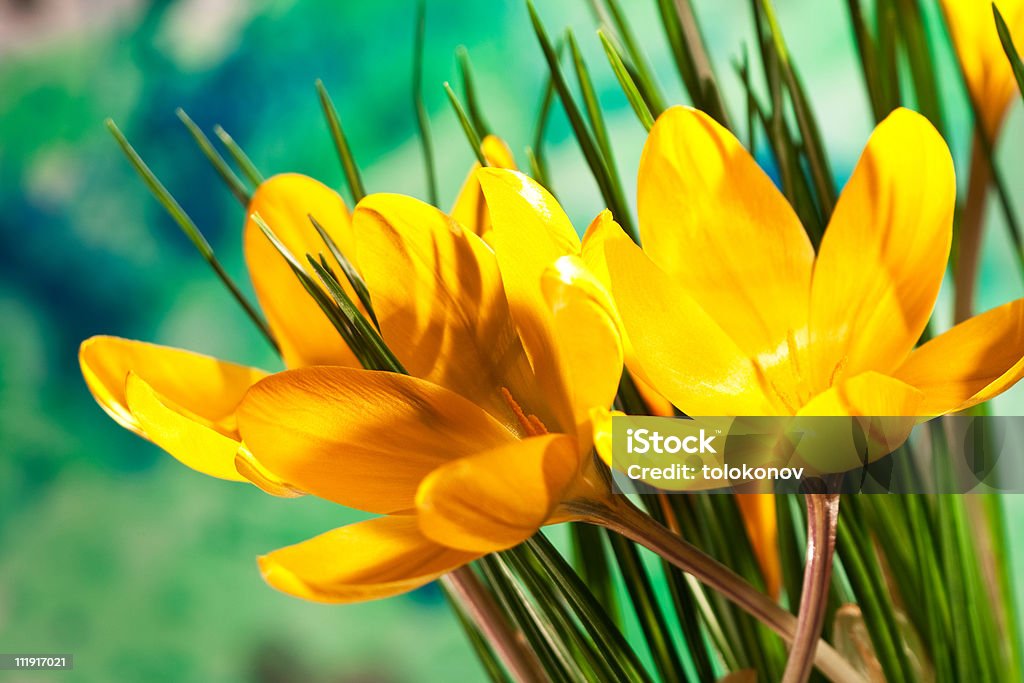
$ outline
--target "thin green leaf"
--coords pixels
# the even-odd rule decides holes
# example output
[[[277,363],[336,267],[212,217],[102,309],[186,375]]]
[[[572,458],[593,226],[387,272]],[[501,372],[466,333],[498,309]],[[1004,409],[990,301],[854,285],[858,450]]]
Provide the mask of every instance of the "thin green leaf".
[[[630,80],[635,83],[644,100],[647,107],[657,116],[665,109],[664,99],[657,84],[653,71],[643,54],[618,0],[605,0],[605,4],[611,17],[615,35],[607,38],[615,37],[619,39],[629,57],[630,64],[627,70],[630,74]],[[620,50],[614,49],[617,54]]]
[[[550,621],[543,619],[516,584],[509,570],[497,555],[489,555],[480,559],[477,564],[487,582],[492,588],[499,603],[520,629],[534,650],[551,679],[560,683],[567,683],[573,680],[570,673],[571,663],[564,648],[557,648],[557,636],[553,633]]]
[[[264,180],[263,176],[256,167],[248,156],[220,124],[214,126],[214,133],[231,156],[233,160],[246,178],[254,187],[258,187]]]
[[[217,276],[274,349],[279,349],[266,322],[244,295],[224,269],[215,255],[213,249],[194,222],[141,158],[112,120],[108,119],[105,123],[130,163],[157,200],[164,208],[211,267]]]
[[[585,123],[582,115],[572,96],[568,83],[561,71],[556,52],[550,41],[531,0],[527,0],[527,6],[533,27],[548,66],[555,90],[558,94],[585,158],[596,180],[607,205],[616,219],[627,233],[637,242],[638,238],[620,186],[616,192],[616,185],[611,178],[610,161],[603,158],[598,145]]]
[[[658,7],[664,28],[680,75],[693,103],[696,107],[705,111],[725,127],[731,128],[728,113],[724,104],[694,10],[689,0],[658,0]]]
[[[889,0],[894,2],[900,23],[900,31],[908,61],[918,109],[929,119],[944,138],[945,124],[941,103],[942,99],[937,81],[937,68],[922,15],[920,6],[917,0]]]
[[[901,101],[898,58],[897,54],[899,29],[896,11],[894,6],[890,0],[883,0],[878,4],[876,21],[878,25],[878,47],[881,82],[885,115],[898,107]]]
[[[614,659],[610,657],[608,652],[595,646],[594,642],[583,636],[564,604],[564,597],[540,571],[538,566],[530,561],[532,553],[520,546],[501,553],[500,557],[510,565],[538,604],[544,606],[544,612],[558,636],[559,641],[571,647],[568,651],[573,658],[577,671],[589,681],[596,683],[609,680],[622,680],[622,672]]]
[[[858,54],[872,112],[876,125],[887,115],[883,101],[883,96],[880,90],[880,76],[877,61],[877,50],[874,39],[869,32],[864,16],[860,0],[847,0],[848,13],[850,18]]]
[[[574,36],[571,30],[567,30],[565,36],[566,42],[569,47],[571,57],[583,100],[585,112],[596,142],[606,162],[613,158],[608,134],[599,102],[589,72]]]
[[[341,251],[329,234],[311,214],[307,216],[329,250],[341,267],[347,279],[377,330],[380,331],[380,326],[373,308],[368,287],[359,273]]]
[[[792,63],[774,10],[773,0],[756,0],[761,9],[767,24],[780,70],[790,95],[797,124],[801,134],[804,152],[807,159],[824,223],[830,217],[836,201],[836,192],[829,163],[822,143],[819,129],[800,80]]]
[[[667,622],[655,596],[654,590],[636,547],[632,542],[616,533],[609,533],[608,537],[631,598],[632,606],[644,632],[646,641],[660,675],[665,681],[686,681],[690,680],[683,666],[669,630]]]
[[[488,678],[493,683],[510,683],[510,679],[485,638],[477,627],[468,617],[457,599],[445,588],[443,583],[439,583],[444,595],[468,639]]]
[[[995,2],[992,2],[992,9],[997,30],[1002,47],[1011,65],[1013,73],[1018,85],[1019,90],[1024,98],[1024,64],[1017,49],[1004,19]]]
[[[478,162],[485,167],[489,165],[482,151],[482,142],[476,131],[465,110],[448,82],[444,82],[443,86],[468,141],[474,152]]]
[[[426,26],[426,0],[420,0],[418,6],[414,42],[413,77],[412,90],[420,141],[427,180],[428,198],[430,204],[437,206],[439,202],[439,197],[429,118],[423,96],[423,81]]]
[[[322,81],[318,78],[315,84],[321,105],[340,159],[345,177],[351,193],[354,203],[358,203],[366,194],[361,178],[358,166],[351,151],[337,111]]]
[[[655,119],[622,60],[621,56],[601,29],[597,31],[598,35],[610,65],[618,81],[623,92],[637,117],[646,130],[650,131],[653,126]]]
[[[603,600],[597,599],[545,536],[539,533],[527,541],[526,545],[540,561],[538,567],[545,572],[549,581],[558,588],[564,598],[573,608],[581,622],[598,644],[613,657],[617,665],[630,681],[648,681],[649,677],[629,643],[623,636],[603,606]],[[592,526],[580,524],[576,528],[596,531],[589,540],[603,548],[600,530]]]
[[[456,50],[456,55],[459,72],[467,105],[468,117],[480,138],[486,137],[491,130],[484,119],[474,83],[474,79],[467,49],[463,46],[459,46]]]
[[[249,191],[223,158],[217,151],[209,139],[182,108],[178,108],[175,113],[189,132],[200,149],[225,184],[243,207],[247,206],[250,200]]]

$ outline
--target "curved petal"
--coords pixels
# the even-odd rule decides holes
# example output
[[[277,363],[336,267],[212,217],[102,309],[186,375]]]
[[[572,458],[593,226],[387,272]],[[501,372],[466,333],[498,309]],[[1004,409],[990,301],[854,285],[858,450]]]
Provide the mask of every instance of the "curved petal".
[[[800,410],[792,425],[795,434],[814,435],[799,440],[796,445],[797,454],[821,474],[845,472],[890,453],[904,443],[917,421],[916,416],[920,415],[923,395],[918,389],[897,379],[875,372],[867,372],[843,380],[817,396]]]
[[[798,368],[803,354],[814,249],[792,207],[733,134],[702,112],[677,105],[664,112],[652,128],[641,157],[638,181],[638,209],[643,250],[727,333],[745,354],[756,360],[775,385],[789,393],[801,392]]]
[[[712,416],[785,414],[786,410],[775,397],[770,400],[762,389],[762,380],[755,366],[735,343],[679,285],[647,257],[620,229],[615,237],[610,237],[603,242],[614,300],[634,349],[640,376],[686,414]]]
[[[919,389],[924,395],[921,407],[922,414],[932,416],[963,410],[988,400],[1008,389],[1024,376],[1024,299],[1020,299],[968,319],[913,351],[895,372],[895,377]]]
[[[901,108],[888,116],[875,130],[839,200],[822,242],[814,273],[811,302],[811,372],[819,392],[839,380],[870,370],[891,374],[916,344],[931,314],[948,259],[956,188],[952,162],[945,143],[926,118]]]
[[[1017,95],[1017,87],[1010,63],[1004,52],[994,23],[991,0],[943,0],[942,4],[950,31],[971,95],[981,110],[986,129],[993,140],[996,136],[1010,104]],[[1019,0],[995,0],[1016,45],[1024,44],[1024,3]]]
[[[457,197],[450,214],[459,224],[481,237],[486,237],[491,230],[491,221],[479,182],[476,177],[476,171],[481,168],[480,163],[474,163]],[[507,144],[495,135],[488,135],[482,141],[481,150],[490,167],[515,170],[517,166],[511,151]]]
[[[412,198],[399,195],[378,194],[365,197],[356,208],[354,224],[358,238],[362,274],[367,283],[384,338],[411,375],[436,383],[478,404],[515,431],[520,427],[504,395],[504,387],[528,413],[537,414],[544,422],[552,420],[512,320],[494,254],[476,235],[468,232],[436,208]]]
[[[548,520],[577,471],[579,462],[575,439],[565,435],[551,434],[531,438],[497,447],[470,457],[457,459],[437,469],[423,480],[416,495],[416,509],[421,531],[429,538],[448,547],[483,553],[508,548],[526,539]]]
[[[538,379],[558,415],[560,428],[568,431],[573,423],[568,380],[559,362],[558,343],[553,324],[541,287],[541,279],[545,270],[561,256],[579,254],[580,240],[564,212],[550,193],[530,178],[515,171],[486,168],[478,171],[477,177],[483,189],[493,223],[493,232],[490,241],[494,248],[512,314]]]
[[[241,436],[254,457],[271,472],[305,491],[338,503],[376,513],[389,513],[411,508],[417,487],[424,476],[445,462],[504,444],[515,437],[496,420],[464,398],[432,383],[404,375],[336,367],[315,367],[277,373],[252,387],[237,411]]]
[[[258,559],[265,582],[282,592],[312,601],[335,603],[351,603],[393,596],[417,588],[477,558],[477,554],[463,552],[438,545],[422,537],[412,516],[377,518],[339,528],[298,544],[277,550]]]
[[[109,336],[96,336],[82,342],[79,352],[79,361],[84,378],[96,401],[118,424],[143,436],[148,436],[128,405],[125,388],[129,373],[134,373],[162,397],[164,402],[181,415],[198,420],[230,437],[236,433],[235,410],[248,388],[268,374],[261,370],[226,362],[204,355],[164,346]]]
[[[127,404],[133,418],[145,437],[187,466],[203,474],[232,481],[247,481],[234,467],[235,454],[239,447],[239,441],[216,430],[168,406],[168,401],[136,374],[128,373],[125,391]]]
[[[348,260],[355,264],[355,246],[348,211],[341,197],[331,189],[311,178],[297,174],[281,174],[268,179],[257,188],[248,207],[243,239],[246,263],[261,307],[288,366],[325,365],[359,366],[357,360],[318,305],[305,290],[284,259],[250,217],[257,212],[300,263],[306,264],[306,255],[324,254],[336,274],[342,272],[308,217],[312,215],[331,237]],[[357,301],[346,280],[343,284],[353,300]]]
[[[590,428],[588,424],[590,409],[596,406],[610,406],[617,392],[623,366],[623,350],[613,305],[607,291],[586,268],[580,258],[575,256],[563,256],[544,272],[542,279],[542,289],[552,314],[553,330],[559,340],[563,366],[567,369],[579,437],[589,445]]]

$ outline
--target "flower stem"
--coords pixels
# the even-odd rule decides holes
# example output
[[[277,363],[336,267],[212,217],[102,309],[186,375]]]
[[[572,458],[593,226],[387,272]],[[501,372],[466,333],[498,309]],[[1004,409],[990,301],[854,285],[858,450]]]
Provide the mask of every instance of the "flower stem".
[[[624,495],[611,495],[603,501],[579,500],[573,502],[573,512],[585,521],[605,527],[622,535],[645,547],[719,593],[761,622],[789,643],[793,643],[797,633],[797,619],[747,582],[732,570],[675,534],[639,510]],[[862,682],[862,677],[828,643],[820,642],[812,660],[825,676],[835,683]]]
[[[542,667],[532,651],[526,647],[521,638],[511,627],[491,595],[468,566],[464,566],[442,577],[442,582],[463,608],[466,614],[475,624],[505,665],[514,680],[518,683],[532,683],[546,680]]]
[[[837,492],[806,495],[807,515],[807,557],[796,630],[782,683],[804,683],[810,675],[824,621],[828,598],[836,535],[840,498]]]
[[[955,272],[955,322],[961,322],[971,316],[982,239],[987,191],[991,178],[991,170],[984,156],[983,146],[976,133],[973,140],[967,196],[958,236],[958,245]]]

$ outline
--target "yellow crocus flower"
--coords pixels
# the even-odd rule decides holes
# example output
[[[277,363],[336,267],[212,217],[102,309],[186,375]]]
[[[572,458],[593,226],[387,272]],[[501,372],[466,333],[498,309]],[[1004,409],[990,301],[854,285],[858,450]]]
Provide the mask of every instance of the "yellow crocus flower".
[[[518,544],[546,523],[568,518],[563,503],[605,491],[591,460],[590,408],[611,403],[622,366],[621,346],[602,290],[585,270],[549,269],[531,285],[529,296],[541,291],[543,310],[520,315],[515,284],[504,286],[493,250],[475,233],[423,202],[397,195],[369,195],[350,217],[335,192],[303,176],[278,176],[259,187],[249,211],[260,214],[294,254],[325,252],[306,214],[315,216],[365,278],[383,337],[410,375],[363,370],[281,259],[248,222],[245,248],[257,295],[291,370],[272,375],[179,350],[102,336],[84,342],[80,355],[84,376],[98,401],[120,424],[151,440],[194,469],[227,479],[252,481],[270,492],[288,495],[308,493],[381,516],[269,554],[260,561],[266,579],[277,588],[306,598],[341,602],[383,597],[420,586],[484,553]],[[581,353],[566,354],[555,340],[571,334]]]
[[[643,250],[607,223],[584,241],[584,252],[606,264],[610,290],[634,350],[636,370],[683,411],[692,415],[881,415],[932,416],[968,408],[1007,390],[1024,375],[1024,300],[1018,300],[968,320],[915,349],[934,305],[950,251],[955,184],[952,162],[946,144],[922,116],[904,109],[897,110],[877,126],[838,202],[817,255],[790,205],[735,137],[702,112],[676,106],[660,115],[643,150],[638,179],[638,204]]]
[[[995,138],[1011,103],[1018,95],[1017,86],[1010,64],[1000,42],[994,21],[991,0],[942,0],[942,6],[971,97],[979,108],[985,129],[991,140]],[[1016,44],[1024,43],[1024,0],[998,0],[994,3],[999,9]]]

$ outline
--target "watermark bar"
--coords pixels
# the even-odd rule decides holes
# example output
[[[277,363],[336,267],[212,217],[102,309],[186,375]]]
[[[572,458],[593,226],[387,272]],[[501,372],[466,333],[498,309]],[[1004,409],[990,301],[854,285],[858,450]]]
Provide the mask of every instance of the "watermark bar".
[[[1024,417],[958,416],[935,418],[892,416],[818,417],[683,417],[617,416],[613,418],[611,463],[615,488],[621,493],[810,493],[828,490],[845,493],[1024,493]]]
[[[72,654],[48,654],[20,653],[8,654],[0,653],[0,670],[73,670],[74,658]]]

